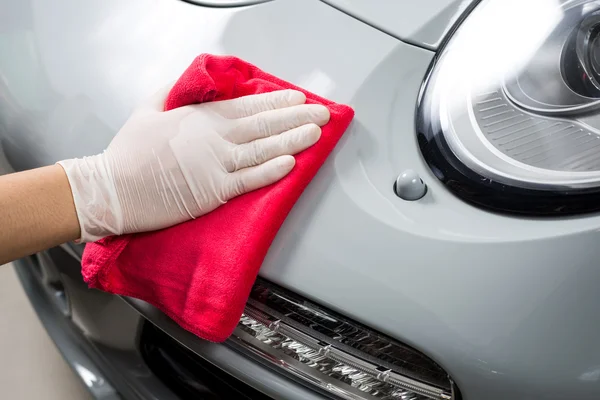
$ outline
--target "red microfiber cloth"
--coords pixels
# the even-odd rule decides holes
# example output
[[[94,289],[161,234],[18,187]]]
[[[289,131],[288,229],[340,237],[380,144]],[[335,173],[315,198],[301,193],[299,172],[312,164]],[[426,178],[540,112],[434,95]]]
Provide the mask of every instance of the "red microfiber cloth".
[[[295,89],[306,93],[307,102],[325,105],[331,112],[330,122],[322,128],[322,136],[315,145],[296,156],[296,165],[292,172],[278,183],[233,199],[214,211],[197,219],[160,231],[106,238],[86,245],[82,261],[84,278],[90,287],[143,300],[157,307],[184,328],[202,338],[216,342],[224,341],[235,329],[261,265],[274,238],[292,207],[337,143],[352,120],[354,113],[350,107],[338,104],[315,95],[277,78],[238,58],[203,54],[196,58],[175,84],[165,101],[165,111],[190,104],[230,99],[242,96],[284,89]]]

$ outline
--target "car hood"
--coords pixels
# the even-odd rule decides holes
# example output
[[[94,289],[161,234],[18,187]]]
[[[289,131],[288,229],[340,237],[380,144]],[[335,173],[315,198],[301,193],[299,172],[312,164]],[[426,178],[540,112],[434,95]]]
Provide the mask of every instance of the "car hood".
[[[417,6],[415,2],[399,1],[375,0],[322,0],[329,4],[370,25],[403,41],[432,50],[437,49],[454,24],[479,0],[429,0],[419,1]]]

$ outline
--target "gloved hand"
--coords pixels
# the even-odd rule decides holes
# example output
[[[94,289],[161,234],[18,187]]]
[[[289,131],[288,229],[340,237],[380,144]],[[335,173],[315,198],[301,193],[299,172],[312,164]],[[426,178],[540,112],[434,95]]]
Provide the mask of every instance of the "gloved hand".
[[[162,112],[167,91],[163,90],[134,112],[103,153],[95,156],[58,162],[66,172],[70,184],[79,221],[82,241],[94,241],[106,236],[154,230],[165,228],[208,213],[234,197],[276,182],[291,171],[295,163],[293,155],[311,146],[320,138],[320,127],[329,121],[329,111],[323,105],[305,105],[306,98],[301,92],[286,90],[244,97],[231,100],[193,105]]]

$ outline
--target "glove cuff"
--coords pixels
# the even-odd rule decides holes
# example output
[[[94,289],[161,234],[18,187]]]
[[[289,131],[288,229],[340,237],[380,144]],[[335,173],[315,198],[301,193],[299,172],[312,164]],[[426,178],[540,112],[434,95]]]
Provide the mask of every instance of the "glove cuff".
[[[81,237],[77,242],[93,242],[107,236],[123,234],[123,219],[120,205],[109,165],[105,162],[104,154],[93,156],[56,162],[65,170],[71,189],[81,231]]]

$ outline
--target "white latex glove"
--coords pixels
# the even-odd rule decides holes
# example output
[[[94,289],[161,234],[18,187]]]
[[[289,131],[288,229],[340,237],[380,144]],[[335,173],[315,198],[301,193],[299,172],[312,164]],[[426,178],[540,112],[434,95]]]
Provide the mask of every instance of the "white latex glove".
[[[295,163],[293,155],[311,146],[320,138],[320,127],[329,121],[329,112],[325,106],[304,104],[306,99],[300,91],[285,90],[230,100],[183,107],[166,112],[162,111],[167,90],[156,94],[150,101],[135,111],[104,152],[95,156],[58,162],[66,172],[71,188],[80,224],[82,241],[94,241],[106,236],[162,229],[206,214],[236,196],[271,184],[281,179],[291,171]]]

